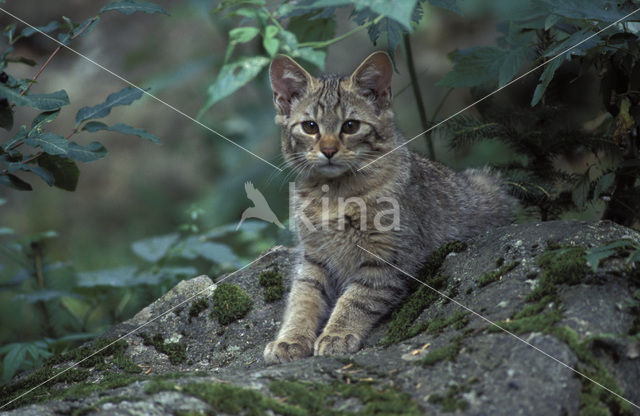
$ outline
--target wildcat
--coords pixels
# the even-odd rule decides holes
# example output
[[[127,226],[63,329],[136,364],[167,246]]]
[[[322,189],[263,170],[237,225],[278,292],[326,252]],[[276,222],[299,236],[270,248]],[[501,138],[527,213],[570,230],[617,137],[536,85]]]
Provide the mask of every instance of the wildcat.
[[[393,70],[389,55],[377,51],[364,60],[351,76],[327,75],[315,79],[288,56],[276,56],[270,67],[270,77],[277,114],[275,119],[282,129],[282,150],[285,160],[298,171],[294,201],[299,257],[281,328],[275,340],[266,346],[264,356],[266,363],[286,362],[306,356],[343,354],[357,351],[366,335],[376,322],[402,300],[407,293],[410,279],[389,265],[366,252],[362,247],[412,275],[417,272],[428,255],[446,241],[467,239],[488,228],[508,224],[511,220],[515,202],[506,192],[498,177],[487,170],[468,170],[457,173],[438,163],[429,161],[403,147],[384,155],[404,142],[394,123],[394,114],[391,108],[391,78]],[[397,201],[398,217],[383,216],[393,204],[388,201]],[[346,198],[361,202],[344,204]],[[365,167],[369,163],[383,155],[384,157]]]

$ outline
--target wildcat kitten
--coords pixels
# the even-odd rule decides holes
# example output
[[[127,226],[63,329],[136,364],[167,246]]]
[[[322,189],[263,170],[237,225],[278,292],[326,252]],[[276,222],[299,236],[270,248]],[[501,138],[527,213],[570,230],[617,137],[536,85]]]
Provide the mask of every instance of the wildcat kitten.
[[[391,109],[391,86],[392,65],[387,53],[377,52],[368,57],[349,77],[331,75],[314,78],[289,57],[279,56],[271,63],[270,76],[277,113],[276,122],[282,129],[282,150],[286,161],[299,171],[294,198],[296,228],[299,240],[299,260],[282,325],[276,340],[266,346],[264,357],[267,363],[285,362],[305,356],[355,353],[371,327],[406,296],[410,279],[363,250],[357,244],[411,274],[416,273],[425,259],[434,249],[451,240],[464,240],[488,228],[510,223],[515,201],[505,192],[498,178],[486,170],[472,170],[456,173],[441,164],[429,161],[402,147],[359,171],[358,169],[402,143],[402,139],[394,124],[394,115]],[[390,203],[381,202],[397,201],[399,218],[389,218]],[[343,204],[348,197],[364,202]]]

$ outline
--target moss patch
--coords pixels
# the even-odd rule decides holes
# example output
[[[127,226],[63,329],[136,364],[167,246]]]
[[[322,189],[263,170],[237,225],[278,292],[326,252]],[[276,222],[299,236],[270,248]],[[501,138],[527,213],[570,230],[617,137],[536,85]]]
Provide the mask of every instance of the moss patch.
[[[496,281],[501,280],[502,277],[515,268],[521,263],[517,262],[513,262],[507,265],[503,265],[503,261],[502,257],[502,262],[497,261],[496,264],[500,264],[499,269],[491,272],[486,273],[479,278],[477,282],[479,287],[483,287],[491,283]]]
[[[164,338],[160,333],[150,337],[148,334],[141,333],[140,336],[143,340],[144,345],[152,346],[159,352],[167,355],[171,364],[176,365],[185,362],[187,358],[185,345],[184,345],[179,342],[164,342]]]
[[[265,302],[273,302],[282,299],[285,289],[283,281],[282,275],[274,269],[262,271],[259,276],[259,283],[264,289],[264,298]]]
[[[14,409],[25,405],[64,399],[76,399],[88,396],[93,393],[128,385],[142,378],[137,375],[108,373],[97,383],[80,383],[87,379],[91,373],[87,370],[81,370],[71,369],[52,380],[50,385],[44,385],[8,405],[4,410]],[[29,390],[59,373],[62,369],[55,369],[49,366],[44,366],[24,379],[8,386],[3,386],[1,390],[5,403],[25,393]],[[55,387],[60,383],[64,383],[66,385]]]
[[[148,384],[145,389],[146,394],[154,394],[158,392],[174,390],[200,399],[212,406],[214,411],[229,414],[261,415],[274,414],[289,416],[325,416],[334,416],[347,414],[358,415],[422,415],[420,407],[407,394],[391,388],[378,388],[366,383],[347,384],[336,382],[329,384],[310,383],[293,381],[274,381],[269,384],[269,390],[277,399],[257,391],[224,383],[190,383],[179,386],[173,382],[158,380]],[[335,408],[341,400],[355,398],[363,405],[358,412],[347,412]]]
[[[191,322],[192,318],[196,317],[197,316],[209,306],[209,301],[207,297],[202,297],[191,303],[189,310],[189,322]]]
[[[447,346],[429,352],[421,359],[416,362],[424,366],[431,366],[439,362],[444,360],[451,361],[455,361],[462,347],[463,336],[457,336],[451,340],[451,343]]]
[[[440,298],[440,295],[428,287],[421,285],[411,293],[400,307],[393,312],[387,330],[388,334],[382,341],[382,345],[390,345],[411,337],[424,330],[424,325],[413,326],[413,322],[419,317],[423,310],[431,305]],[[432,253],[429,259],[425,264],[417,277],[427,285],[434,289],[442,291],[447,288],[448,278],[437,274],[447,255],[452,252],[460,252],[466,250],[466,244],[459,242],[452,242],[444,245]]]
[[[591,345],[595,338],[593,337],[580,341],[578,334],[570,328],[563,326],[552,328],[549,333],[567,344],[578,358],[582,365],[577,369],[584,374],[612,391],[624,396],[624,392],[620,389],[615,380],[602,363],[595,356],[591,350]],[[582,385],[580,414],[583,416],[590,415],[610,414],[617,415],[631,415],[632,411],[631,407],[628,403],[588,380],[581,378]]]
[[[440,405],[443,411],[446,412],[463,411],[469,409],[469,403],[465,400],[461,398],[461,394],[468,392],[471,388],[464,386],[450,386],[444,396],[435,394],[430,396],[428,400],[429,403]]]
[[[67,387],[59,391],[54,386],[60,383],[68,384],[84,382],[93,373],[87,369],[103,371],[114,370],[113,366],[127,373],[139,373],[143,371],[125,353],[128,346],[127,342],[123,340],[115,342],[115,338],[97,339],[92,345],[77,348],[66,353],[52,356],[45,360],[44,365],[27,376],[13,383],[0,388],[0,394],[9,401],[13,398],[17,397],[43,382],[55,376],[50,385],[45,385],[13,403],[6,408],[15,408],[25,404],[52,400],[67,397],[64,391],[74,394],[86,391],[92,392],[93,390],[82,390],[77,386]],[[60,364],[77,362],[79,368],[73,368],[58,375],[65,367]],[[107,381],[116,379],[123,374],[113,373]],[[85,360],[90,355],[102,349],[101,351],[90,358]],[[44,390],[47,394],[41,394]]]
[[[542,271],[536,288],[527,296],[527,301],[536,301],[555,293],[557,284],[567,284],[571,285],[579,283],[590,270],[586,264],[585,255],[585,250],[583,247],[550,245],[545,253],[538,257],[537,263],[541,267]]]
[[[370,384],[362,383],[347,384],[336,382],[329,385],[288,381],[273,381],[268,387],[274,395],[286,400],[285,402],[299,408],[309,415],[328,415],[328,416],[349,414],[362,415],[373,415],[377,414],[390,415],[421,415],[422,411],[409,395],[389,387],[378,388]],[[363,406],[358,412],[345,412],[335,408],[339,401],[351,398],[357,399]]]
[[[216,317],[218,321],[221,325],[227,325],[245,316],[252,307],[252,300],[246,292],[238,286],[231,284],[223,283],[216,288],[213,294],[213,308],[212,315]]]

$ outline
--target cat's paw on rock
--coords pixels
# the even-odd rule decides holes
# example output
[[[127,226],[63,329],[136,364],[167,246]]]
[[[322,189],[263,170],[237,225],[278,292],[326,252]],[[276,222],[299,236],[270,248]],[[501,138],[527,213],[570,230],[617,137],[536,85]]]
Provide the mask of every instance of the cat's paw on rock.
[[[356,352],[360,349],[361,341],[360,337],[353,334],[322,334],[315,343],[314,350],[314,355],[342,355]]]
[[[282,363],[305,357],[311,356],[313,352],[313,341],[303,337],[299,337],[296,339],[278,339],[267,344],[264,353],[264,359],[267,364],[275,364]]]

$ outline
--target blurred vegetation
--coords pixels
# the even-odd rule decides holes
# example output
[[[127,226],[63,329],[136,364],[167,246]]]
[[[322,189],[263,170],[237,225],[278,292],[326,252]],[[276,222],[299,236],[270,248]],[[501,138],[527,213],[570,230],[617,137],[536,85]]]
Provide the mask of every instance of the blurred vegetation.
[[[241,211],[249,205],[242,184],[251,179],[264,194],[280,219],[287,218],[287,175],[221,139],[221,134],[271,163],[282,164],[266,70],[272,57],[281,52],[298,59],[314,73],[324,70],[350,70],[373,49],[386,49],[395,60],[394,105],[400,126],[409,131],[429,131],[409,146],[456,168],[489,164],[502,171],[523,203],[522,220],[576,217],[595,219],[602,217],[637,227],[640,208],[638,142],[640,91],[638,87],[638,14],[569,51],[564,51],[633,10],[638,1],[551,2],[546,0],[506,1],[409,0],[405,1],[339,0],[269,1],[261,0],[193,0],[169,7],[169,1],[119,1],[78,7],[70,0],[64,6],[44,5],[39,13],[27,5],[12,11],[26,20],[58,18],[38,28],[116,72],[214,130],[205,130],[156,101],[146,99],[143,91],[124,84],[7,16],[0,62],[0,126],[9,133],[0,140],[0,346],[3,384],[18,372],[38,365],[48,356],[74,347],[130,316],[183,279],[204,273],[214,276],[240,267],[274,244],[292,244],[289,233],[267,223],[248,221],[236,230]],[[439,120],[545,62],[544,67],[432,131]],[[137,136],[163,146],[128,141],[121,134]],[[590,254],[594,260],[611,254],[609,249]],[[93,162],[80,170],[75,162]],[[140,99],[144,103],[122,108]]]

